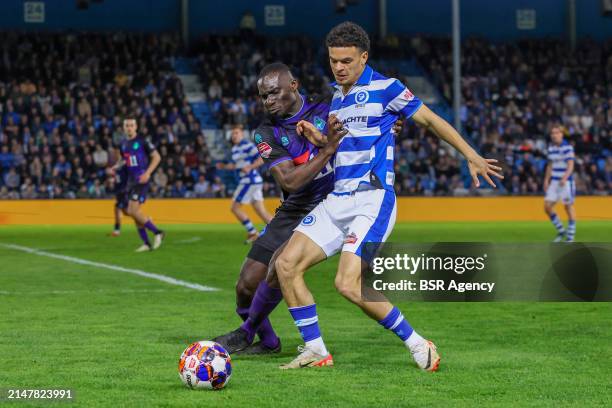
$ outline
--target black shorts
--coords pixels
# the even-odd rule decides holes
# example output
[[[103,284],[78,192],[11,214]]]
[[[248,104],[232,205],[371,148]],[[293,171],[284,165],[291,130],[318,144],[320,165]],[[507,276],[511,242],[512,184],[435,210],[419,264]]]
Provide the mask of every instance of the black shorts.
[[[281,206],[277,210],[274,217],[264,230],[260,236],[253,244],[246,257],[262,263],[268,265],[275,251],[287,241],[291,236],[294,229],[298,226],[301,221],[316,205],[309,205],[302,209],[286,209]]]
[[[142,204],[146,201],[147,194],[148,190],[148,184],[147,183],[143,184],[135,184],[129,187],[127,194],[128,200],[132,201],[136,201]]]
[[[125,210],[123,209],[127,209],[129,201],[127,192],[124,190],[120,191],[115,194],[116,200],[115,206],[120,209]]]

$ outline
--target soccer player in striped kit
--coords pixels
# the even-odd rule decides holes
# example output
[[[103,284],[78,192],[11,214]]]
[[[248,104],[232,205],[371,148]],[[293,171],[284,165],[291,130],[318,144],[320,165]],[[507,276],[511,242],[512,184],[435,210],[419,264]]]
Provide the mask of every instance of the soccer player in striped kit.
[[[576,216],[574,207],[575,195],[575,186],[573,178],[574,165],[575,157],[573,147],[563,137],[563,129],[561,125],[556,125],[551,128],[551,143],[548,148],[548,162],[544,179],[545,203],[544,207],[546,212],[557,231],[557,236],[553,242],[573,242],[576,231]],[[568,218],[568,225],[566,230],[563,224],[554,209],[555,204],[560,200],[564,205]]]
[[[417,334],[399,310],[387,301],[370,302],[362,299],[361,286],[362,262],[367,261],[363,245],[368,242],[384,242],[392,230],[396,216],[396,202],[394,188],[394,136],[391,130],[392,123],[400,116],[411,118],[419,125],[428,129],[459,151],[466,159],[475,185],[479,186],[478,176],[482,176],[489,184],[495,186],[489,175],[504,178],[497,172],[502,169],[492,164],[497,160],[483,158],[474,151],[449,124],[430,110],[397,79],[387,78],[373,70],[367,63],[370,42],[367,33],[355,23],[345,22],[333,28],[326,38],[331,68],[336,80],[330,113],[340,119],[349,132],[340,142],[334,161],[334,191],[304,218],[275,262],[276,271],[286,303],[305,343],[304,347],[298,347],[299,355],[289,363],[281,365],[281,369],[328,366],[333,364],[333,360],[324,343],[319,328],[315,302],[304,280],[304,273],[310,267],[341,251],[335,282],[336,289],[347,299],[361,308],[363,312],[397,335],[403,342],[420,368],[429,371],[437,370],[440,359],[434,344]],[[304,123],[304,134],[315,142],[324,143],[326,138],[311,124]]]
[[[263,165],[263,161],[260,157],[256,146],[244,137],[242,126],[233,126],[231,133],[232,150],[231,148],[232,163],[228,164],[219,163],[216,167],[224,169],[231,170],[235,169],[239,171],[239,183],[234,193],[231,208],[232,212],[243,225],[247,231],[247,236],[246,243],[250,243],[256,240],[259,234],[248,216],[242,209],[242,204],[251,204],[257,214],[265,224],[268,224],[272,218],[265,208],[263,199],[262,186],[263,181],[257,169]]]

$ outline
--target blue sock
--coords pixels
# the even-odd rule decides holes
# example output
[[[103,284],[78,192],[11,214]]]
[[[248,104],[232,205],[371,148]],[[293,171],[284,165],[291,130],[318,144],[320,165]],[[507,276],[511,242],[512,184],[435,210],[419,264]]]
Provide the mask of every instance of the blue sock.
[[[576,234],[576,221],[574,220],[569,220],[567,230],[567,240],[570,241],[574,240],[575,232]]]
[[[559,235],[563,235],[565,232],[563,225],[557,214],[553,212],[550,216],[551,221],[555,227]]]
[[[246,229],[248,233],[253,233],[257,232],[257,230],[249,219],[245,219],[247,220],[242,221],[242,223]]]
[[[410,337],[414,330],[406,320],[402,314],[397,307],[393,307],[393,308],[385,318],[379,322],[382,326],[394,332],[402,341],[406,341]]]
[[[289,308],[289,310],[300,333],[307,347],[309,347],[320,354],[324,355],[328,354],[322,339],[318,323],[318,318],[316,310],[316,304],[311,305]]]

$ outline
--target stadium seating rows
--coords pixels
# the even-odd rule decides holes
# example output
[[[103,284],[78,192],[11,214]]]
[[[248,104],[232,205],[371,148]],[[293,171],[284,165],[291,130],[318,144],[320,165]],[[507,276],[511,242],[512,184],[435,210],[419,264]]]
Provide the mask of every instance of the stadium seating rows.
[[[121,135],[120,117],[127,112],[138,113],[140,130],[158,145],[163,158],[161,168],[155,173],[150,196],[169,197],[222,197],[232,192],[226,188],[210,154],[203,131],[188,102],[173,67],[177,56],[187,55],[174,35],[106,34],[30,34],[0,33],[0,198],[40,198],[111,197],[115,183],[104,170],[116,160],[114,149]],[[573,54],[562,41],[532,40],[509,44],[494,44],[481,39],[467,39],[463,45],[463,134],[482,152],[506,163],[506,177],[501,192],[512,194],[541,194],[548,126],[557,121],[564,124],[577,153],[576,188],[582,194],[609,194],[612,190],[611,102],[612,42],[601,44],[583,40]],[[195,56],[206,99],[218,127],[240,124],[253,130],[264,115],[254,87],[257,72],[265,63],[280,60],[291,65],[307,93],[324,92],[330,79],[326,67],[325,50],[305,37],[277,38],[228,36],[204,36],[189,53]],[[432,135],[409,123],[399,137],[396,149],[397,194],[406,195],[472,195],[466,166]],[[375,41],[373,55],[388,61],[413,58],[446,97],[450,99],[451,67],[450,39],[424,37],[396,38],[392,36],[383,41]],[[266,173],[264,191],[269,195],[278,194],[272,179]],[[398,77],[392,67],[385,73]]]

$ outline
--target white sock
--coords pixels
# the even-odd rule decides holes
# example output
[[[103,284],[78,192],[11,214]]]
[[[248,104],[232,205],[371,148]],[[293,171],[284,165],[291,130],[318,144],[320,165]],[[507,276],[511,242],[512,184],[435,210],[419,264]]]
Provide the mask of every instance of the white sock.
[[[327,356],[329,354],[324,343],[321,336],[317,338],[312,340],[305,343],[306,347],[307,347],[313,351],[323,356]]]
[[[417,345],[421,344],[426,340],[415,331],[413,331],[411,335],[404,342],[406,346],[409,350],[413,350]]]

